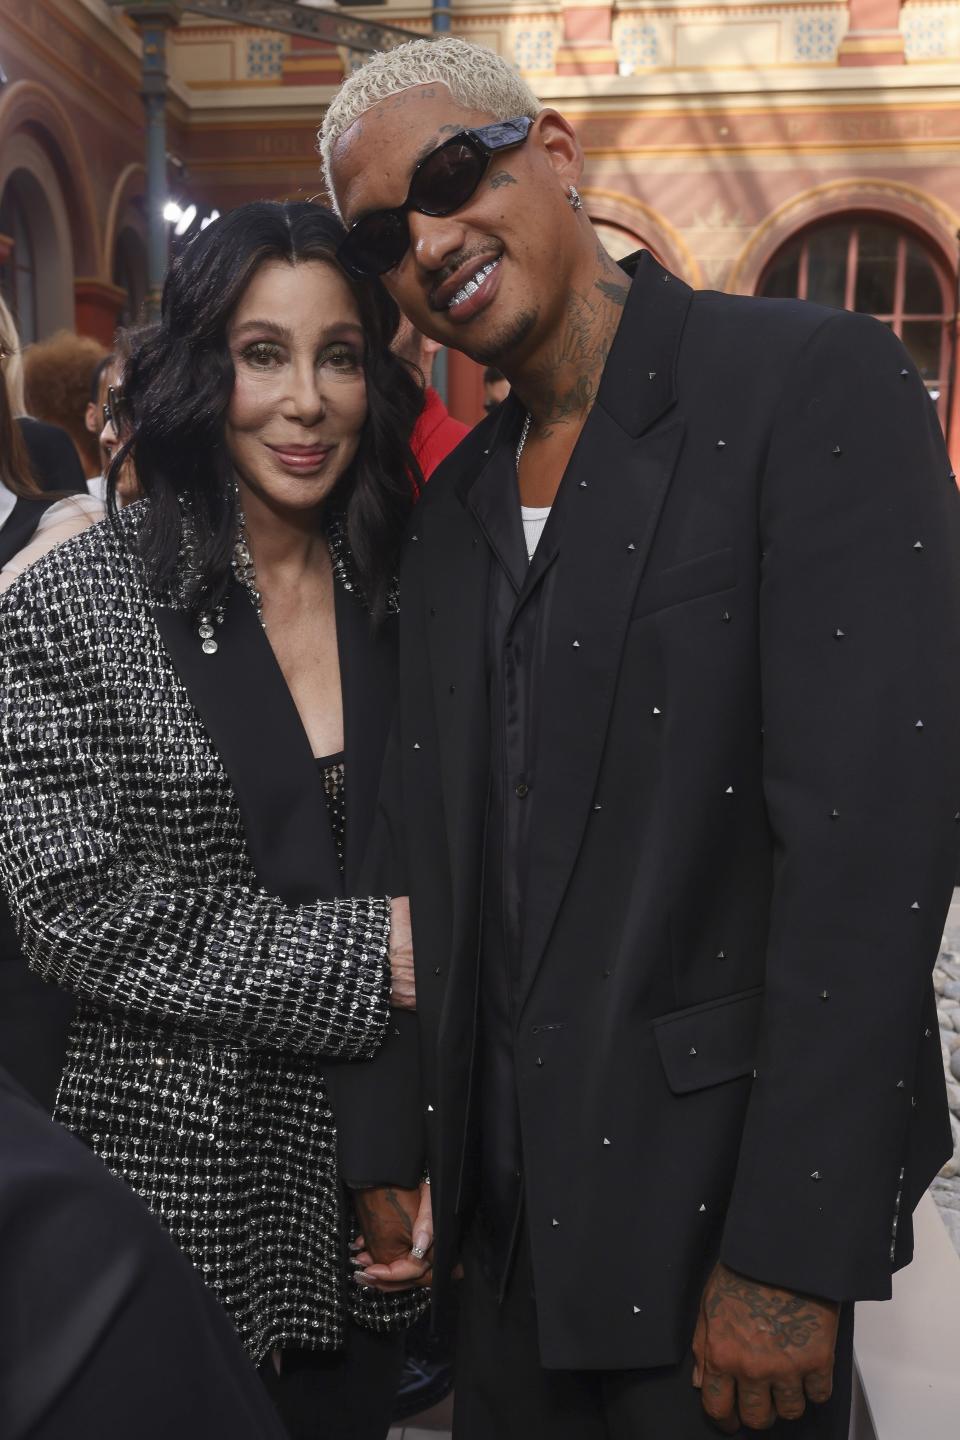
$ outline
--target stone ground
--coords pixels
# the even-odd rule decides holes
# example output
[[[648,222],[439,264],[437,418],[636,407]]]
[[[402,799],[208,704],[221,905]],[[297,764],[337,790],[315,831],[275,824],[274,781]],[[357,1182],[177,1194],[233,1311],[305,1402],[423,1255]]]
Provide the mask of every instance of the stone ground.
[[[954,1140],[954,1154],[934,1182],[932,1192],[942,1218],[959,1254],[960,1252],[960,888],[954,894],[934,975],[941,1040]],[[452,1402],[448,1402],[391,1430],[389,1440],[447,1440],[450,1434]]]
[[[941,950],[934,973],[941,1043],[946,1075],[955,1153],[933,1184],[932,1193],[956,1248],[960,1254],[960,890],[956,890],[949,913]]]

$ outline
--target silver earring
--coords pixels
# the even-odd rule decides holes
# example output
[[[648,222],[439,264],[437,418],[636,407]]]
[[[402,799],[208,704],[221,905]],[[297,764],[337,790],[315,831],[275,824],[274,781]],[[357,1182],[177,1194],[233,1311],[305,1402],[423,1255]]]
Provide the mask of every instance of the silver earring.
[[[578,211],[583,208],[583,201],[576,187],[571,184],[568,189],[568,197],[569,203],[574,211]]]

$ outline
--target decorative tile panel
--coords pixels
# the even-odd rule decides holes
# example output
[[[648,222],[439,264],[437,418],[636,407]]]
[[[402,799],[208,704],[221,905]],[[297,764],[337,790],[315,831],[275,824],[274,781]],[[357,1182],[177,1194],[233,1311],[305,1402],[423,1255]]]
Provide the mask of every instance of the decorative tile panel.
[[[903,35],[907,62],[918,61],[948,59],[960,56],[960,3],[943,3],[930,5],[906,5],[901,12],[900,28]]]
[[[621,22],[616,28],[615,39],[620,75],[629,75],[639,70],[657,67],[664,63],[664,48],[662,41],[660,27],[652,23]]]
[[[513,38],[513,58],[515,66],[522,72],[552,72],[555,68],[557,44],[557,30],[551,27],[530,27],[515,31]]]
[[[844,22],[834,9],[829,12],[813,13],[802,13],[793,20],[791,40],[791,57],[794,61],[812,63],[833,63],[836,59]]]
[[[259,36],[247,40],[246,45],[245,74],[247,79],[280,79],[282,75],[283,60],[287,47],[286,39],[269,36]]]

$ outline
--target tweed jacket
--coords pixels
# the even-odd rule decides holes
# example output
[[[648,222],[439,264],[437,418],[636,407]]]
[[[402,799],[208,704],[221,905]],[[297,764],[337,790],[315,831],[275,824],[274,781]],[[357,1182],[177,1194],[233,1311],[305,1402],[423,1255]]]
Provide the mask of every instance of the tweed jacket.
[[[375,1329],[403,1322],[423,1302],[348,1292],[345,1232],[349,1222],[338,1167],[336,1126],[322,1067],[370,1058],[394,1028],[389,1012],[389,898],[345,898],[309,744],[247,594],[236,586],[228,597],[215,655],[204,655],[196,627],[170,597],[153,597],[127,540],[141,506],[44,556],[8,590],[0,607],[0,867],[28,960],[43,977],[73,991],[79,999],[56,1114],[153,1208],[223,1302],[255,1362],[275,1346],[335,1347],[347,1312]],[[379,775],[377,745],[360,754],[345,682],[348,888],[361,842],[350,801],[362,768]],[[336,592],[338,634],[345,677],[358,668],[344,650],[344,624],[362,642],[371,627],[341,568]]]

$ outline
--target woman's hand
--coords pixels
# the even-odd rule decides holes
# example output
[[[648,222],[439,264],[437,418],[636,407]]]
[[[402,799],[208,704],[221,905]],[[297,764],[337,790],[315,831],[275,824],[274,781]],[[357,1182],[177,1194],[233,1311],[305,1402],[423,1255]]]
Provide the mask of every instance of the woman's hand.
[[[405,897],[391,899],[390,954],[391,978],[391,1004],[394,1008],[414,1011],[416,1007],[414,967],[409,899]]]
[[[356,1283],[393,1295],[414,1288],[428,1287],[432,1281],[433,1217],[429,1182],[423,1182],[417,1191],[401,1190],[388,1187],[354,1193],[354,1205],[365,1232],[353,1246]],[[397,1256],[388,1262],[375,1257],[385,1252]],[[370,1240],[371,1229],[377,1238]]]

